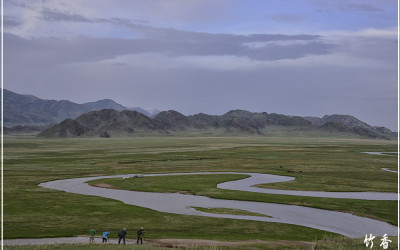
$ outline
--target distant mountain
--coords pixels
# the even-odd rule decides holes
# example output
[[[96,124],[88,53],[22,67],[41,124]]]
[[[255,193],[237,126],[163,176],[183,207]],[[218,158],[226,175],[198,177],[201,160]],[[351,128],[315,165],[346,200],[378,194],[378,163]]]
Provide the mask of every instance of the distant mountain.
[[[149,110],[138,107],[131,107],[133,108],[129,108],[129,110],[133,110],[141,113],[149,117],[153,117],[159,113],[162,112],[156,109],[149,109]]]
[[[332,133],[346,133],[364,137],[379,139],[388,139],[385,135],[378,133],[375,132],[366,128],[361,127],[357,127],[347,126],[342,123],[338,122],[327,122],[322,125],[319,128],[324,131]]]
[[[215,115],[210,115],[202,113],[201,113],[189,116],[188,117],[189,121],[192,126],[197,129],[205,129],[208,127],[218,127],[219,123],[219,116]]]
[[[283,127],[294,127],[303,129],[312,127],[311,123],[300,117],[296,116],[289,116],[278,114],[273,113],[269,114],[265,112],[259,113],[253,113],[248,111],[242,110],[232,110],[221,116],[218,121],[218,125],[225,128],[229,131],[246,131],[252,134],[263,134],[263,130],[268,127],[274,126]]]
[[[283,133],[291,132],[294,133],[298,132],[321,133],[328,135],[348,135],[381,139],[388,139],[383,133],[379,133],[372,129],[361,127],[352,127],[339,122],[327,122],[320,126],[314,125],[309,121],[297,116],[288,116],[279,114],[255,113],[243,110],[232,110],[220,116],[203,114],[203,113],[190,116],[186,116],[176,111],[172,110],[161,112],[152,119],[136,111],[126,110],[119,112],[112,109],[104,109],[89,112],[80,116],[74,120],[68,119],[40,133],[39,136],[46,137],[70,137],[81,136],[90,137],[94,136],[107,137],[137,135],[174,134],[183,132],[188,133],[202,133],[213,134],[213,131],[217,131],[217,135],[248,134],[265,135],[277,130],[277,129]]]
[[[68,137],[72,137],[84,135],[85,133],[89,131],[89,128],[88,128],[80,123],[70,118],[68,118],[56,125],[40,133],[39,135],[45,137],[62,137],[60,138]]]
[[[85,136],[89,137],[94,136],[107,137],[114,136],[131,135],[140,132],[165,132],[162,128],[148,117],[136,111],[126,110],[121,112],[111,109],[105,109],[98,111],[92,111],[82,115],[74,120],[68,118],[59,124],[40,133],[39,136],[44,137],[68,137]]]
[[[311,125],[311,123],[301,118],[273,114],[269,115],[266,113],[253,113],[242,110],[233,110],[221,116],[214,116],[203,114],[199,114],[187,117],[176,111],[172,110],[160,112],[152,119],[136,111],[124,111],[120,112],[110,109],[104,109],[99,111],[92,111],[78,117],[73,122],[69,119],[53,127],[42,132],[39,136],[52,137],[83,136],[99,136],[103,133],[111,136],[118,135],[130,135],[143,132],[168,134],[187,130],[206,129],[212,128],[221,130],[225,132],[240,132],[248,134],[262,134],[261,130],[268,125],[287,126],[301,127]],[[65,127],[71,126],[70,130]]]
[[[78,104],[65,100],[58,101],[54,100],[46,100],[30,95],[21,95],[4,89],[4,119],[5,133],[33,133],[46,128],[40,135],[45,137],[96,136],[106,137],[145,134],[175,134],[179,132],[222,135],[252,134],[259,135],[272,135],[278,131],[282,135],[290,133],[295,136],[297,132],[321,133],[333,136],[337,134],[383,139],[394,138],[397,134],[384,127],[374,127],[352,116],[346,115],[327,115],[321,118],[317,117],[308,117],[290,116],[273,113],[269,114],[265,112],[255,113],[244,110],[232,110],[222,115],[210,115],[202,113],[186,116],[174,110],[164,111],[153,110],[149,111],[139,108],[127,108],[110,99],[106,99],[82,104]]]
[[[348,128],[352,128],[353,134],[357,130],[361,135],[366,133],[361,132],[360,128],[364,129],[364,130],[373,132],[378,139],[380,135],[381,136],[396,136],[397,134],[388,129],[384,127],[378,127],[372,126],[352,116],[348,115],[343,115],[336,114],[332,115],[326,115],[321,118],[315,117],[302,117],[309,121],[313,124],[320,127],[325,128],[330,128],[337,127],[337,130],[342,131]],[[370,137],[374,137],[372,134]],[[339,124],[342,125],[344,126],[339,126]]]
[[[252,134],[262,134],[261,130],[270,125],[285,126],[289,125],[300,126],[304,125],[304,123],[310,124],[310,123],[302,119],[303,121],[299,123],[290,122],[291,117],[283,115],[271,114],[267,114],[266,112],[258,113],[253,113],[248,111],[242,110],[232,110],[221,116],[218,122],[218,126],[223,127],[232,132],[235,131],[246,131]]]
[[[267,124],[267,113],[252,113],[248,111],[242,110],[232,110],[221,116],[218,122],[218,126],[221,126],[225,128],[229,131],[247,131],[252,134],[256,133],[260,133],[259,129],[264,128]]]
[[[93,110],[112,109],[119,111],[128,110],[130,109],[109,99],[100,100],[95,102],[90,102],[82,104],[73,103],[73,102],[65,100],[58,101],[41,99],[31,95],[22,95],[5,89],[3,90],[4,96],[4,127],[21,126],[47,126],[56,124],[68,118],[74,119],[81,115]],[[152,115],[152,113],[138,107],[136,109],[143,113]]]
[[[302,118],[310,122],[314,125],[319,126],[323,125],[322,120],[321,122],[321,118],[317,117],[307,116],[303,117]]]
[[[201,113],[188,117],[191,125],[196,128],[205,128],[210,127],[219,128],[223,128],[227,131],[234,132],[246,132],[252,134],[263,134],[262,130],[269,126],[284,126],[282,127],[291,126],[301,128],[307,128],[313,125],[301,117],[280,115],[281,114],[267,114],[266,112],[258,113],[254,113],[244,110],[237,110],[232,110],[221,116],[209,115]]]
[[[186,128],[191,126],[190,123],[189,119],[185,116],[177,111],[169,110],[170,111],[165,111],[161,112],[155,116],[153,120],[157,123],[159,127],[165,130],[169,130],[176,131],[183,130]]]
[[[4,126],[29,125],[45,125],[58,123],[68,117],[75,118],[78,116],[91,110],[90,106],[75,103],[64,100],[59,101],[51,100],[44,100],[31,95],[21,95],[4,89],[3,93],[4,95]]]
[[[104,99],[94,102],[83,103],[85,104],[83,105],[87,105],[91,107],[93,111],[94,110],[111,109],[118,111],[120,111],[126,110],[130,109],[123,106],[124,105],[119,104],[114,101],[110,99]]]
[[[328,122],[333,122],[340,123],[346,126],[351,127],[360,127],[369,129],[369,128],[373,127],[369,125],[352,116],[348,115],[343,115],[335,114],[333,115],[326,115],[321,118],[315,117],[302,117],[307,120],[308,120],[315,125],[320,126]]]

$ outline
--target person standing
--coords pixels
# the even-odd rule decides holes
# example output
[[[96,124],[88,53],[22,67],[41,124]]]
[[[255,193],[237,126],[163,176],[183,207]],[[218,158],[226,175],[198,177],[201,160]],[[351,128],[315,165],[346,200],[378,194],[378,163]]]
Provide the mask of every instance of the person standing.
[[[126,237],[127,231],[126,233],[126,228],[124,228],[118,232],[119,239],[118,244],[120,244],[121,240],[122,238],[123,240],[123,244],[126,244]]]
[[[94,239],[96,232],[96,230],[92,227],[89,231],[90,238],[89,243],[94,243]]]
[[[139,239],[142,245],[143,243],[143,241],[142,240],[144,236],[144,229],[142,226],[141,229],[140,228],[137,232],[137,244],[139,244]]]
[[[110,234],[107,229],[103,232],[102,238],[102,242],[105,243],[109,242],[108,235]]]

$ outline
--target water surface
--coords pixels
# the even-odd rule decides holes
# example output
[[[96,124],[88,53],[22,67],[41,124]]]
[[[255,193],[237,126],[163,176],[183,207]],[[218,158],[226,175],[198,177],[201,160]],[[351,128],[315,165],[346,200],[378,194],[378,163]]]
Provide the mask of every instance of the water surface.
[[[376,236],[391,235],[397,235],[397,227],[387,223],[346,213],[325,210],[313,208],[291,205],[245,201],[215,199],[202,196],[188,195],[173,193],[159,193],[121,190],[101,188],[88,185],[86,182],[93,180],[107,178],[129,178],[135,175],[115,175],[113,176],[106,176],[79,178],[53,181],[40,184],[39,186],[78,194],[98,196],[118,200],[130,205],[140,206],[162,212],[178,214],[251,220],[284,223],[304,226],[336,233],[355,238],[363,237],[367,234],[372,234]],[[279,176],[275,175],[252,173],[220,172],[200,172],[198,173],[185,173],[155,174],[143,175],[144,177],[149,176],[181,175],[194,174],[245,174],[252,177],[240,180],[222,183],[217,186],[220,188],[253,192],[252,190],[260,191],[261,188],[250,187],[256,184],[279,182],[293,180],[293,177]],[[240,209],[267,215],[271,217],[247,216],[216,214],[203,212],[195,210],[191,207]],[[297,195],[306,194],[311,197],[315,192],[280,190],[271,190],[274,191],[295,192],[290,195]],[[369,193],[372,199],[377,199],[380,193]],[[389,195],[385,199],[391,198],[392,193],[382,193]],[[331,192],[317,192],[318,195]],[[356,195],[355,192],[349,196]],[[362,198],[369,198],[367,195]]]

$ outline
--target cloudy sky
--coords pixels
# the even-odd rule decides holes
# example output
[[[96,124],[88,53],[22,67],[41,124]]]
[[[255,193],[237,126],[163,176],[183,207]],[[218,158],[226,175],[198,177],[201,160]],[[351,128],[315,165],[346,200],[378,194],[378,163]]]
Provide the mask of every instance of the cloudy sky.
[[[347,114],[352,115],[372,125],[384,126],[397,131],[397,0],[156,0],[6,0],[4,4],[4,88],[22,94],[31,94],[44,99],[65,99],[80,103],[109,98],[125,106],[176,110],[186,115],[198,113],[222,114],[232,109],[244,109],[249,111],[320,117],[327,114]]]

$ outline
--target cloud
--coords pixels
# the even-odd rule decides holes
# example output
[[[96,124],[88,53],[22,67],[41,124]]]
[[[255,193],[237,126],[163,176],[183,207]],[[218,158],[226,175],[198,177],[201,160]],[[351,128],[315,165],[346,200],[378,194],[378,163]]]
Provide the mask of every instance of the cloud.
[[[351,114],[374,125],[392,126],[396,124],[397,50],[397,29],[390,29],[392,12],[387,12],[393,1],[379,0],[319,1],[318,5],[309,1],[251,1],[255,6],[246,1],[204,0],[193,1],[175,0],[133,1],[123,0],[110,4],[109,0],[59,1],[11,1],[6,1],[6,27],[4,48],[5,88],[21,93],[33,94],[43,98],[69,99],[78,102],[94,101],[98,99],[111,98],[127,106],[145,106],[163,109],[174,109],[189,114],[200,112],[220,114],[234,108],[290,114],[319,115],[336,113]],[[331,10],[328,16],[313,13],[317,7]],[[288,30],[297,32],[288,35]],[[379,9],[385,9],[384,16]],[[288,3],[293,7],[288,11]]]
[[[161,0],[146,1],[138,0],[119,0],[115,3],[111,3],[107,0],[88,0],[84,1],[54,0],[37,1],[23,0],[10,0],[5,3],[7,12],[11,12],[22,21],[25,26],[29,26],[30,29],[20,29],[18,34],[25,37],[38,36],[45,33],[39,31],[48,29],[44,26],[52,26],[51,22],[101,22],[110,20],[114,18],[119,19],[128,19],[134,22],[150,24],[154,26],[166,27],[168,26],[183,27],[192,22],[211,22],[225,17],[221,13],[230,9],[232,5],[232,1],[224,0],[194,0],[189,2],[180,0],[169,0],[168,2]]]
[[[47,8],[46,8],[42,10],[41,13],[42,14],[41,19],[48,21],[55,21],[60,22],[58,21],[77,22],[88,22],[90,23],[95,22],[95,21],[78,14],[61,12],[57,11],[53,11]]]
[[[24,38],[4,32],[5,44],[5,60],[11,64],[34,68],[49,67],[87,63],[92,64],[115,65],[138,68],[159,69],[177,69],[182,68],[230,71],[236,70],[245,71],[279,67],[298,68],[318,68],[325,67],[348,68],[379,68],[386,67],[392,70],[395,64],[395,56],[392,52],[396,49],[396,32],[392,30],[377,30],[371,29],[355,32],[336,32],[326,33],[322,36],[312,35],[292,35],[266,34],[241,35],[227,34],[216,34],[182,31],[171,29],[156,28],[140,24],[134,24],[126,20],[111,20],[112,22],[123,23],[142,33],[144,38],[134,39],[82,37],[66,38]]]
[[[4,26],[6,29],[10,27],[15,27],[20,25],[23,23],[20,20],[12,16],[8,16],[6,14],[3,18]]]
[[[352,3],[348,2],[350,3],[342,3],[337,6],[340,10],[345,11],[370,11],[374,12],[379,11],[377,12],[385,11],[381,8],[379,8],[369,4],[356,3]]]
[[[384,8],[381,8],[382,4],[387,5],[389,1],[379,1],[351,0],[337,0],[333,1],[325,0],[311,0],[313,3],[328,11],[333,10],[346,11],[346,12],[350,11],[351,12],[355,11],[360,12],[380,12],[384,11]]]
[[[57,0],[36,1],[24,0],[10,0],[5,2],[5,8],[7,15],[16,17],[22,25],[12,27],[5,31],[24,37],[65,37],[82,36],[128,38],[137,37],[137,30],[158,27],[164,29],[170,28],[178,30],[194,31],[218,34],[219,33],[241,34],[262,33],[288,33],[293,34],[314,32],[326,29],[362,29],[368,27],[380,28],[389,24],[396,26],[396,22],[392,22],[397,16],[394,10],[392,0],[337,0],[333,1],[321,0],[303,0],[293,1],[289,0],[271,1],[254,0],[250,4],[242,0],[195,0],[191,1],[175,0],[154,0],[150,1],[134,0],[119,0],[112,4],[107,0],[91,0],[79,1]],[[317,9],[328,9],[331,13],[327,16],[317,12]],[[149,27],[140,27],[141,24]],[[385,14],[379,13],[384,10]]]
[[[115,58],[119,56],[148,53],[158,53],[172,58],[176,57],[205,56],[210,58],[219,56],[226,57],[245,57],[251,60],[270,61],[299,58],[309,55],[328,54],[333,46],[323,41],[317,35],[292,35],[256,34],[250,35],[216,34],[183,31],[172,29],[164,29],[128,22],[123,24],[142,34],[143,38],[133,39],[84,37],[62,38],[24,38],[5,32],[5,43],[9,54],[21,61],[27,55],[31,55],[35,60],[35,65],[52,65],[96,61]],[[63,19],[81,20],[81,18],[61,15]],[[124,22],[124,20],[107,20],[106,22]],[[263,46],[250,46],[258,43]]]

